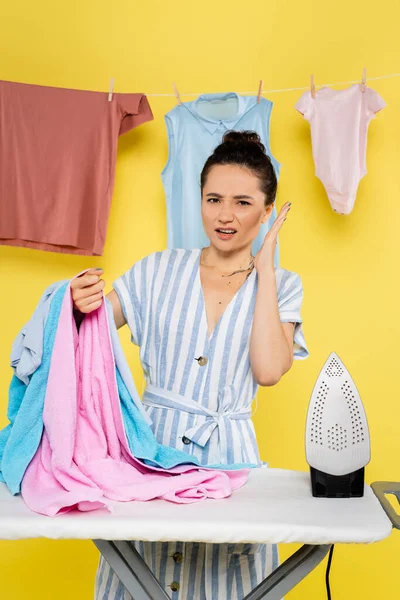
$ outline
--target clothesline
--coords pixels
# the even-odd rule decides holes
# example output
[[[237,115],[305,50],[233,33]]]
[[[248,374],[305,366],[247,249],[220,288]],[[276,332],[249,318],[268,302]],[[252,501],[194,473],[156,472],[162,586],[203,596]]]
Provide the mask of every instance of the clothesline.
[[[286,92],[295,91],[301,91],[310,89],[310,86],[305,86],[301,87],[297,87],[278,89],[271,89],[262,91],[262,95],[266,94]],[[360,83],[360,79],[356,79],[358,80],[343,81],[332,83],[319,84],[314,87],[319,88],[326,86],[332,87],[338,85],[344,85],[349,84]],[[374,77],[368,77],[368,82],[373,81],[397,77],[400,77],[400,73],[394,73],[392,74],[385,75]],[[146,93],[146,97],[175,97],[175,93]],[[192,93],[184,92],[179,94],[182,96],[199,96],[205,93],[204,92],[198,93]],[[238,94],[243,95],[257,95],[259,91],[251,91],[237,92]]]

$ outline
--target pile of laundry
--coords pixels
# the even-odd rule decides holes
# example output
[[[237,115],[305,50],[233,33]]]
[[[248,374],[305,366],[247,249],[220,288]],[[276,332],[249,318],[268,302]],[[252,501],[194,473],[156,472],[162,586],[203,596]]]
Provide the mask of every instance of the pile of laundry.
[[[5,482],[13,495],[20,493],[28,507],[37,513],[52,516],[74,509],[85,511],[106,508],[112,512],[113,501],[146,501],[159,498],[178,503],[187,503],[209,498],[225,498],[247,481],[249,470],[257,465],[229,465],[203,466],[193,457],[182,451],[159,444],[152,431],[149,418],[142,405],[119,341],[110,304],[106,299],[97,311],[85,316],[78,331],[75,322],[69,281],[56,283],[47,289],[31,320],[23,329],[14,343],[11,360],[14,372],[9,391],[8,416],[10,424],[0,432],[0,481]]]

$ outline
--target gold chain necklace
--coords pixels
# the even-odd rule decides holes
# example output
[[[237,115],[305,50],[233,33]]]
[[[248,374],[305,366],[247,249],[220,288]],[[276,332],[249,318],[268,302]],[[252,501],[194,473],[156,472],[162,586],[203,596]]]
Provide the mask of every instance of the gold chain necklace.
[[[251,259],[248,267],[241,269],[235,271],[229,274],[224,274],[216,267],[212,267],[215,268],[221,275],[221,277],[230,277],[236,274],[247,271],[252,270],[254,267],[254,258],[251,254]],[[208,267],[212,265],[205,265],[204,263],[200,262],[201,265]],[[201,249],[203,250],[206,248],[204,247]]]

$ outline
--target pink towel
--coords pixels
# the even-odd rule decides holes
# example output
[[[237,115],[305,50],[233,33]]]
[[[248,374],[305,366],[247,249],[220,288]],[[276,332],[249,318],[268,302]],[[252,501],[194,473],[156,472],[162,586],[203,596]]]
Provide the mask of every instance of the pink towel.
[[[110,501],[144,501],[161,498],[178,503],[194,502],[206,498],[224,498],[247,481],[249,469],[226,471],[183,465],[167,470],[147,466],[132,456],[125,433],[116,380],[114,359],[109,333],[105,303],[96,311],[84,318],[78,335],[73,316],[70,289],[67,288],[60,315],[51,362],[43,412],[44,430],[40,445],[23,478],[21,490],[24,501],[32,511],[51,516],[75,509],[86,511],[105,507],[112,510]]]

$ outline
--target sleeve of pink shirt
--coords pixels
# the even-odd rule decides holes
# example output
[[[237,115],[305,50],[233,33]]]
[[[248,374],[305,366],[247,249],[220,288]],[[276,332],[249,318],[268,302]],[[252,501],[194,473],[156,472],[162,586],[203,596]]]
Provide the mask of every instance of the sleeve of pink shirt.
[[[380,95],[374,90],[366,86],[365,92],[366,96],[366,104],[367,116],[371,116],[375,114],[381,110],[386,107],[386,103]]]
[[[295,105],[295,109],[302,114],[305,118],[307,120],[310,118],[312,110],[313,104],[313,100],[310,91],[305,91],[299,99]]]

